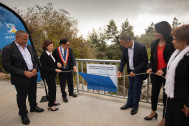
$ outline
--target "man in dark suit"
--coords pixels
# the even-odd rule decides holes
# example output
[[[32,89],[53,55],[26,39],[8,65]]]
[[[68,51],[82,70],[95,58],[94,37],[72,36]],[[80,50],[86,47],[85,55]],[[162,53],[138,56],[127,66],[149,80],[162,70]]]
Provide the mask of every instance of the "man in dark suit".
[[[36,101],[36,96],[37,84],[36,82],[37,78],[36,73],[37,75],[38,61],[37,57],[34,52],[34,51],[31,46],[27,44],[28,39],[29,37],[28,33],[22,30],[20,30],[15,33],[16,39],[12,43],[4,47],[2,51],[2,64],[5,70],[11,74],[11,83],[16,86],[15,87],[17,92],[17,103],[19,110],[19,114],[21,118],[23,124],[27,125],[31,122],[27,116],[28,111],[27,110],[26,106],[26,102],[27,94],[29,99],[30,107],[30,112],[42,112],[45,110],[43,109],[38,107]]]
[[[65,92],[65,87],[66,81],[67,79],[68,85],[69,96],[77,97],[77,94],[74,93],[73,82],[73,72],[70,70],[74,70],[76,73],[77,71],[75,59],[73,54],[73,50],[70,48],[69,47],[69,39],[65,38],[64,38],[60,40],[60,46],[53,51],[53,55],[57,62],[61,63],[62,64],[62,68],[60,69],[64,72],[59,73],[59,78],[60,84],[63,100],[64,102],[68,102],[67,95],[66,90]]]
[[[142,44],[131,39],[130,35],[124,34],[120,37],[120,43],[123,47],[123,52],[121,61],[118,73],[117,74],[118,77],[121,77],[121,71],[122,73],[126,63],[127,65],[127,71],[129,75],[129,83],[128,96],[127,103],[119,109],[124,110],[128,108],[132,108],[131,113],[131,115],[133,115],[137,113],[140,99],[141,89],[143,82],[144,79],[146,79],[146,75],[135,75],[141,73],[145,73],[147,69],[147,65],[148,61],[146,47]]]

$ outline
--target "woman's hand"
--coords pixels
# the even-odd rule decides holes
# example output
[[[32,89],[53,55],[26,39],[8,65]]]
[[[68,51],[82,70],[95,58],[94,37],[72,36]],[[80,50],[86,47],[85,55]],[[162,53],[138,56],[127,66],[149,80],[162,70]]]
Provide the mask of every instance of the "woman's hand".
[[[58,68],[62,68],[62,64],[58,62],[57,65]]]
[[[149,69],[145,72],[148,74],[151,74],[152,70],[153,69]]]
[[[58,73],[63,72],[59,69],[55,69],[55,72]]]
[[[164,72],[162,70],[158,70],[156,73],[156,75],[161,76],[163,76]]]

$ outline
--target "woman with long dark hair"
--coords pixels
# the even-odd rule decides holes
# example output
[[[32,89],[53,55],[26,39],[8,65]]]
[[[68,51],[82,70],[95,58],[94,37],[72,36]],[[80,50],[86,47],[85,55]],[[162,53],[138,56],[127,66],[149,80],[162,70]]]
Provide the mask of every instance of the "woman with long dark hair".
[[[164,76],[165,76],[167,64],[169,60],[169,59],[172,54],[174,50],[173,43],[172,45],[171,27],[169,23],[165,21],[163,21],[156,24],[155,23],[155,27],[154,34],[156,39],[151,45],[151,55],[149,68],[147,71],[147,73],[152,75],[151,76],[152,88],[151,100],[152,106],[151,104],[152,109],[151,113],[143,119],[148,120],[150,120],[154,118],[156,118],[157,120],[158,114],[156,113],[158,100],[160,90],[162,86],[162,84],[165,85],[165,78],[161,77]],[[159,126],[161,126],[165,120],[164,117],[165,108],[163,111],[163,118],[159,124]],[[163,94],[163,104],[165,105],[166,100],[166,96],[164,92]],[[152,73],[152,72],[157,74],[151,74]]]

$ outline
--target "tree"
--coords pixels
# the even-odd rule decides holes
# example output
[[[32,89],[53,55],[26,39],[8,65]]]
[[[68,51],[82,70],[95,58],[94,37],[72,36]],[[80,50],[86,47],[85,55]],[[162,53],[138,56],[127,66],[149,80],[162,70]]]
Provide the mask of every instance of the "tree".
[[[154,23],[152,22],[150,26],[146,29],[145,30],[145,34],[143,34],[135,40],[141,42],[147,47],[145,48],[150,48],[150,46],[153,40],[154,41],[155,40],[154,33]]]
[[[179,26],[180,24],[181,26],[181,23],[177,21],[179,20],[175,17],[173,18],[172,27],[173,29]]]
[[[53,41],[56,48],[59,44],[59,42],[61,38],[65,37],[69,38],[71,42],[70,46],[73,48],[74,52],[76,58],[94,58],[93,49],[91,49],[90,44],[87,42],[81,37],[77,37],[78,30],[77,27],[77,21],[70,17],[70,13],[63,9],[58,10],[54,9],[52,3],[48,3],[47,5],[42,6],[36,5],[26,9],[28,10],[21,10],[17,9],[18,14],[19,13],[26,23],[30,33],[32,39],[38,54],[39,57],[41,52],[42,52],[42,48],[41,47],[42,43],[45,39],[49,39]]]
[[[146,29],[145,28],[145,33],[148,34],[148,33],[153,34],[154,32],[154,23],[152,22],[150,26]]]
[[[121,28],[121,34],[128,34],[132,37],[134,37],[133,26],[130,25],[128,19],[126,19],[125,22],[122,23]]]
[[[116,42],[116,41],[118,34],[117,27],[114,20],[112,18],[109,22],[109,25],[108,23],[106,32],[107,40],[110,40],[112,42]]]
[[[59,43],[60,38],[65,37],[72,38],[76,36],[77,34],[77,21],[72,19],[69,15],[70,14],[66,11],[62,9],[60,10],[55,10],[53,7],[52,3],[48,3],[47,5],[42,6],[36,5],[32,7],[26,8],[28,9],[24,11],[22,10],[17,10],[18,14],[19,13],[26,23],[30,32],[30,34],[34,43],[35,46],[38,53],[38,54],[42,51],[41,46],[42,42],[46,39],[49,39],[55,42],[55,46],[57,46]]]
[[[94,28],[91,34],[90,32],[88,37],[90,42],[95,46],[96,50],[96,58],[99,59],[107,59],[106,53],[107,47],[106,41],[107,37],[106,38],[105,30],[101,28],[100,27],[98,31],[97,32]]]
[[[122,47],[120,50],[120,45],[119,45],[115,43],[116,44],[112,44],[107,47],[107,59],[116,60],[120,60],[122,52]]]

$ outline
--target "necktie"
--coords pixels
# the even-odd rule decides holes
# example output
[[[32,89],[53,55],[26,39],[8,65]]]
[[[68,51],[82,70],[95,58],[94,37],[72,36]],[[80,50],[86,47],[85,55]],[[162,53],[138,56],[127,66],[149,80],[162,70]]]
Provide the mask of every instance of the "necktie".
[[[68,50],[64,49],[64,56],[63,57],[65,61],[66,59],[66,51]]]

